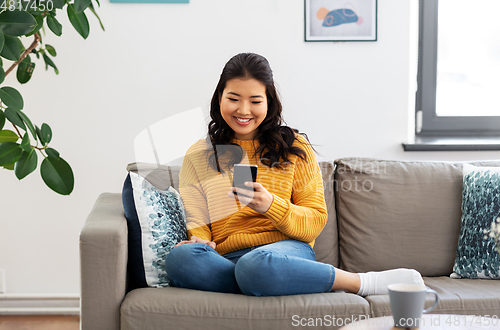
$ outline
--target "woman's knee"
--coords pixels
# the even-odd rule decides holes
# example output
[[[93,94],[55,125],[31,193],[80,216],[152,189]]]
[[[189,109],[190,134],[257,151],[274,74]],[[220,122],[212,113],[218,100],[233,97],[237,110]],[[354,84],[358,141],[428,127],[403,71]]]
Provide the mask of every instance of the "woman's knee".
[[[199,243],[190,243],[178,246],[173,249],[166,255],[165,260],[165,268],[168,274],[175,274],[179,270],[192,263],[196,257],[201,255],[207,252],[212,248],[205,244]]]
[[[234,264],[220,255],[212,248],[206,244],[198,243],[188,243],[175,248],[166,256],[166,268],[167,274],[173,286],[200,290],[221,292],[240,293],[234,277]]]
[[[279,267],[277,267],[276,263],[271,261],[273,257],[273,252],[264,250],[254,250],[240,258],[236,264],[235,269],[235,278],[242,292],[247,295],[266,296],[275,295],[272,289],[277,279],[279,282]]]

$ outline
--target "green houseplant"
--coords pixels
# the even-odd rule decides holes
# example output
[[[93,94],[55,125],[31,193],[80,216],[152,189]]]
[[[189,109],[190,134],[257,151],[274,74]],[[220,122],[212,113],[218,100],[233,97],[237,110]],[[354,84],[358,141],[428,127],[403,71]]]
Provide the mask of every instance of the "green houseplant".
[[[40,126],[34,125],[24,111],[24,101],[19,91],[12,87],[3,85],[6,76],[15,71],[17,79],[21,84],[27,83],[30,79],[36,66],[35,60],[44,62],[46,71],[51,66],[57,75],[59,72],[52,58],[57,55],[55,47],[43,43],[46,27],[57,36],[62,36],[62,27],[56,16],[65,10],[73,28],[85,39],[89,36],[90,29],[85,10],[90,11],[96,16],[103,30],[104,28],[91,0],[0,0],[0,87],[0,143],[0,168],[12,171],[19,181],[34,171],[38,165],[38,152],[43,158],[40,167],[40,175],[47,186],[59,194],[68,195],[72,192],[74,185],[74,177],[71,167],[54,148],[48,147],[52,139],[52,131],[49,125],[44,123]],[[22,37],[33,38],[32,44],[26,49],[21,40]],[[14,129],[5,128],[10,123]],[[5,60],[13,61],[9,66]]]

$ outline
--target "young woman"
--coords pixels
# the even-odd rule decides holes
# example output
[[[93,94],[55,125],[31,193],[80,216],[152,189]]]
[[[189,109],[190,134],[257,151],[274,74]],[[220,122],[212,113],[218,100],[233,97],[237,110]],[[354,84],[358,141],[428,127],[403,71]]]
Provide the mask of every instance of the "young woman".
[[[387,285],[393,283],[424,283],[418,271],[407,269],[398,269],[381,272],[350,273],[316,261],[313,249],[315,239],[321,232],[327,220],[321,173],[313,149],[305,138],[283,124],[282,107],[275,88],[271,69],[267,60],[258,54],[244,53],[232,57],[225,66],[212,99],[207,139],[198,141],[187,153],[180,174],[180,191],[186,211],[189,240],[180,242],[166,257],[166,270],[173,286],[202,290],[260,296],[271,296],[326,292],[340,290],[363,295],[387,293]],[[237,162],[258,165],[258,181],[245,183],[252,191],[232,187],[232,168]]]

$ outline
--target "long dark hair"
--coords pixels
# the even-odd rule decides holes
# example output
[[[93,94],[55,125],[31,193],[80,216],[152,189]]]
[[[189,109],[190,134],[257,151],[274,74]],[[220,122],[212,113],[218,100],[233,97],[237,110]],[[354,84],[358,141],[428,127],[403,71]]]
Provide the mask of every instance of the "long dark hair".
[[[255,155],[259,155],[262,163],[270,167],[283,168],[284,164],[291,163],[288,157],[293,154],[306,161],[306,154],[304,150],[292,145],[296,139],[298,131],[285,125],[282,115],[282,106],[274,84],[273,74],[268,61],[265,57],[252,53],[241,53],[232,57],[226,64],[222,72],[211,102],[210,112],[211,120],[208,126],[208,136],[214,152],[209,156],[209,162],[214,170],[225,172],[220,168],[219,159],[228,149],[235,150],[235,148],[220,148],[216,149],[216,145],[238,145],[230,142],[234,137],[234,132],[222,117],[219,103],[228,80],[236,78],[252,78],[258,80],[266,86],[266,93],[268,105],[267,115],[259,127],[255,139],[259,141],[260,145],[255,151]],[[240,152],[233,152],[229,157],[229,166],[240,162],[244,153],[239,147]]]

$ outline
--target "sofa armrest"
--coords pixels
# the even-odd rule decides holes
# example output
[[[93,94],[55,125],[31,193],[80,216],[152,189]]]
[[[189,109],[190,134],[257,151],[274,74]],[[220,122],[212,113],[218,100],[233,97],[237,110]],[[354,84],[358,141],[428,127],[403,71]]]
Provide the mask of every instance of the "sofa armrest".
[[[122,205],[121,194],[117,193],[104,193],[99,196],[80,233],[81,301],[81,330],[120,330],[120,306],[126,294],[127,252],[127,224]]]

